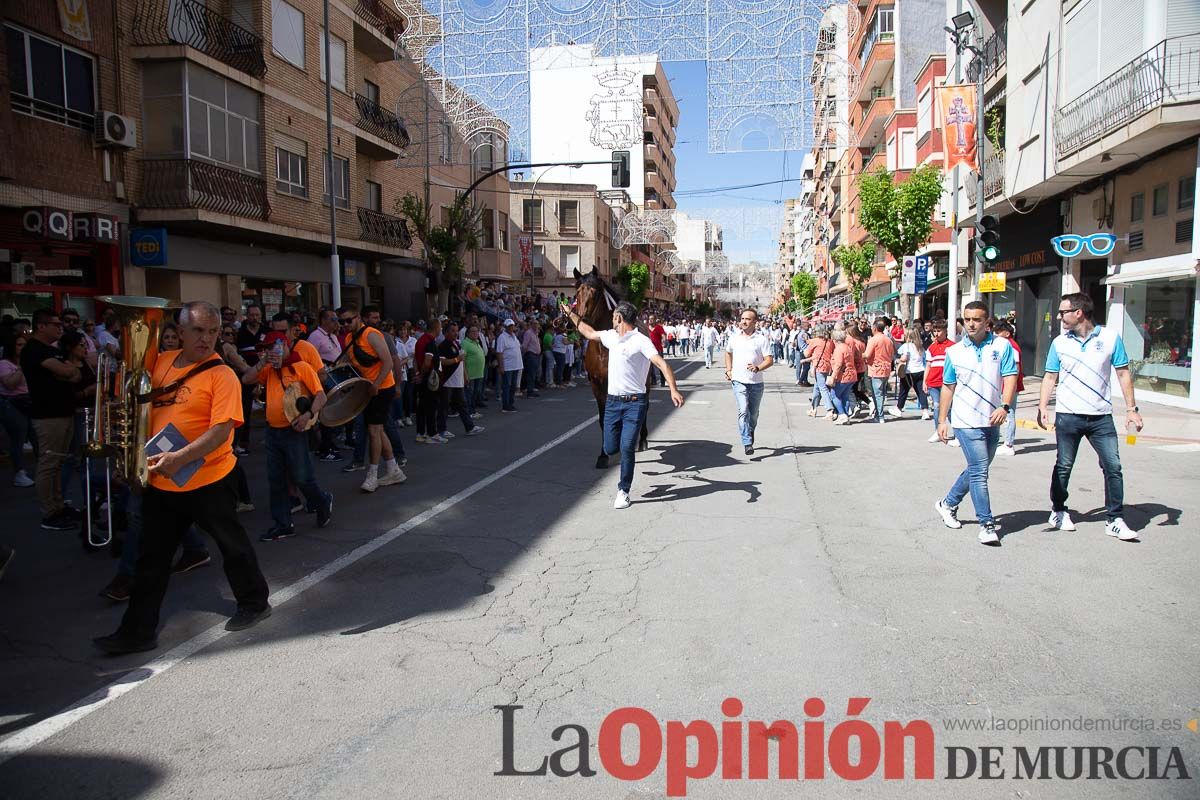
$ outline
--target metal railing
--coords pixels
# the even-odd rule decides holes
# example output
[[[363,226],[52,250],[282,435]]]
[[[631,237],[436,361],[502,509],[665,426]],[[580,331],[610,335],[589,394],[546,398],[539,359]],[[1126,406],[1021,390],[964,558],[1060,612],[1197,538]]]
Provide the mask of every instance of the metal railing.
[[[391,216],[365,207],[358,207],[357,212],[361,236],[365,240],[402,249],[409,249],[412,245],[412,238],[408,228],[407,221],[403,218]]]
[[[267,70],[261,37],[238,25],[228,18],[208,8],[199,0],[137,0],[132,24],[133,42],[138,45],[180,44],[190,46],[223,63],[257,78],[262,78]]]
[[[1001,150],[995,150],[989,146],[984,159],[984,192],[985,198],[990,198],[1002,193],[1004,189],[1005,179],[1005,152]]]
[[[139,205],[146,208],[157,209],[197,208],[244,217],[267,220],[270,213],[266,184],[262,177],[243,173],[231,168],[193,159],[145,159],[140,162],[142,169],[142,185]]]
[[[361,94],[355,93],[355,99],[358,115],[356,125],[365,131],[385,140],[401,149],[407,148],[411,143],[411,138],[402,120],[395,114]]]
[[[1056,111],[1054,123],[1057,155],[1061,158],[1099,139],[1116,129],[1129,123],[1158,106],[1200,98],[1200,33],[1164,40],[1123,66],[1079,97]]]
[[[405,21],[395,10],[379,0],[358,0],[355,10],[356,14],[375,28],[386,38],[393,42],[397,40],[405,29]]]
[[[985,42],[983,46],[983,65],[985,72],[985,80],[993,77],[1000,69],[1006,65],[1007,57],[1007,20]]]

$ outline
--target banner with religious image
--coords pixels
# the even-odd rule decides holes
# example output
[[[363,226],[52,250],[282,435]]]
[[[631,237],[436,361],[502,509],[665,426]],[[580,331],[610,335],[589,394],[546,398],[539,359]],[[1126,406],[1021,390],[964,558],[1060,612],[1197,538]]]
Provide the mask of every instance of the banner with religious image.
[[[92,36],[86,0],[58,0],[57,3],[62,31],[66,34],[80,41],[91,41]]]
[[[957,164],[962,163],[969,169],[978,171],[977,136],[978,127],[976,97],[976,87],[972,85],[948,85],[937,88],[938,93],[945,158],[945,170],[951,170]]]

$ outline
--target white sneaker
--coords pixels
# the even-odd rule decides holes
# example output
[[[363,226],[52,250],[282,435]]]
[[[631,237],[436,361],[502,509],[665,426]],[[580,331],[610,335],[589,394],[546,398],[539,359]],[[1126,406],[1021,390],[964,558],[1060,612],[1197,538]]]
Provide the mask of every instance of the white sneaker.
[[[378,486],[396,485],[405,482],[407,478],[404,472],[398,466],[393,470],[391,469],[386,473],[378,478]]]
[[[978,539],[980,543],[985,545],[996,544],[1000,542],[997,529],[994,525],[990,524],[981,524]]]
[[[1004,444],[1006,445],[1000,445],[997,450],[997,455],[1006,456],[1015,456],[1015,448],[1011,445]]]
[[[471,420],[472,419],[478,419],[482,417],[482,413],[478,412],[475,412],[470,415]]]
[[[891,416],[899,418],[904,416],[903,410],[897,407],[893,406],[888,408],[888,412]]]
[[[614,504],[614,509],[624,509],[629,507],[631,503],[628,493],[624,491],[618,490]]]
[[[1076,531],[1076,526],[1070,516],[1068,511],[1052,511],[1048,521],[1049,526],[1054,529],[1069,531]]]
[[[930,436],[927,440],[928,443],[940,443],[941,441],[939,436],[936,432]]]
[[[439,434],[441,438],[447,440],[451,439],[456,436],[447,430]]]
[[[816,408],[810,408],[808,412],[807,411],[807,416],[812,417],[816,417],[817,413],[817,412]]]
[[[367,475],[360,487],[362,492],[370,493],[374,492],[380,484],[377,474],[372,471],[368,471]]]
[[[850,420],[849,416],[843,415],[834,420],[833,425],[848,425]]]
[[[20,488],[28,488],[34,486],[35,482],[30,478],[24,470],[16,472],[13,479],[13,486]]]
[[[485,428],[482,426],[477,425],[465,434],[468,436],[472,436],[480,434],[484,432]]]
[[[949,446],[956,448],[961,448],[961,443],[955,438],[949,439]]]
[[[932,415],[929,409],[922,411],[921,418],[922,420],[927,421],[932,419]]]
[[[439,435],[427,437],[427,443],[432,444],[444,444],[448,443],[448,440]]]
[[[1134,541],[1139,539],[1138,533],[1127,528],[1122,518],[1118,518],[1106,524],[1105,532],[1109,535],[1116,537],[1123,541]]]
[[[423,434],[417,434],[415,438],[416,443],[429,443],[429,437]]]
[[[963,525],[957,518],[957,508],[953,508],[945,505],[943,500],[937,500],[934,507],[940,516],[946,527],[953,529],[960,529]]]

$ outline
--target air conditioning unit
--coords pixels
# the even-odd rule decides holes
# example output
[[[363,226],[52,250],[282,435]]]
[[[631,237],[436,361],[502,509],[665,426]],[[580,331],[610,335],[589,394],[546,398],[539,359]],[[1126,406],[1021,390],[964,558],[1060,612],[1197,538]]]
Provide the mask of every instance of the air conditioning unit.
[[[95,144],[100,147],[127,149],[134,149],[137,145],[137,138],[136,123],[132,118],[105,111],[96,113],[95,120]]]

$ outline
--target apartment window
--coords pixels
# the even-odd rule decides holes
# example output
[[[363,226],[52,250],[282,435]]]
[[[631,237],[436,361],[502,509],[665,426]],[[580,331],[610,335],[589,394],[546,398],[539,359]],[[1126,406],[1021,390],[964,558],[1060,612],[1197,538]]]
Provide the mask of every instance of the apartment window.
[[[453,159],[453,129],[451,123],[447,120],[442,120],[440,124],[440,134],[441,144],[439,156],[441,163],[446,164],[452,163]]]
[[[442,205],[440,208],[440,225],[444,228],[449,228],[450,224],[450,210],[448,206]]]
[[[570,233],[580,233],[579,210],[579,206],[578,201],[572,201],[564,200],[559,202],[559,223],[561,232]]]
[[[897,141],[896,137],[892,137],[887,140],[886,149],[886,169],[889,171],[895,171],[897,168],[898,155],[897,150]]]
[[[884,40],[892,38],[894,31],[894,10],[892,7],[878,8],[876,19],[876,29],[879,35],[879,38]]]
[[[481,247],[487,249],[494,249],[496,245],[495,238],[495,212],[489,208],[484,208],[481,217]]]
[[[1156,217],[1161,216],[1166,214],[1168,209],[1169,191],[1169,184],[1164,184],[1153,188],[1152,205],[1152,215]]]
[[[276,190],[282,193],[304,198],[308,198],[307,169],[307,143],[289,136],[276,134]]]
[[[261,172],[259,148],[259,127],[261,116],[261,97],[252,90],[197,65],[187,64],[188,105],[187,114],[189,153],[191,157],[210,161],[253,173]]]
[[[187,120],[184,103],[183,76],[184,62],[180,61],[144,62],[142,72],[142,119],[141,143],[146,155],[185,157],[185,128]]]
[[[917,136],[921,137],[928,133],[932,130],[932,91],[931,87],[927,87],[920,95],[918,99],[917,132]]]
[[[523,219],[523,230],[530,232],[541,232],[545,229],[543,227],[542,200],[526,199],[522,201]]]
[[[382,212],[382,185],[373,181],[367,180],[365,183],[365,196],[366,208],[376,212]]]
[[[1144,218],[1144,193],[1139,192],[1131,196],[1130,201],[1130,222],[1141,222]]]
[[[364,79],[363,84],[363,93],[364,97],[377,105],[379,104],[380,98],[380,93],[379,86],[370,81]]]
[[[505,141],[501,135],[493,133],[482,133],[474,137],[472,145],[472,162],[476,171],[481,172],[486,172],[504,164],[506,160]]]
[[[545,245],[533,245],[531,252],[531,261],[532,267],[536,276],[542,276],[544,272],[545,254]]]
[[[509,251],[509,216],[503,212],[498,212],[498,246],[501,251]]]
[[[349,159],[339,157],[335,154],[333,158],[333,187],[334,203],[337,208],[349,209],[350,205],[349,184]],[[322,156],[323,172],[323,191],[324,201],[327,205],[330,201],[329,194],[329,182],[326,174],[327,166],[327,152],[323,152]]]
[[[1196,185],[1195,174],[1179,178],[1178,187],[1178,192],[1177,209],[1181,210],[1193,208],[1195,200],[1195,189]]]
[[[14,111],[90,131],[94,124],[95,98],[95,60],[82,52],[12,26],[5,26],[11,104]]]
[[[560,247],[560,259],[559,270],[561,274],[568,274],[579,268],[580,264],[580,247],[577,245],[565,245]]]
[[[303,13],[283,0],[272,0],[272,52],[302,70],[305,65],[304,17]]]
[[[330,80],[332,87],[346,92],[346,42],[335,35],[330,35],[330,56],[333,66],[332,76]],[[324,27],[319,27],[320,78],[324,82],[326,69],[325,58],[324,38],[325,32]]]
[[[916,165],[916,134],[914,130],[909,129],[900,131],[899,169],[913,169]]]

